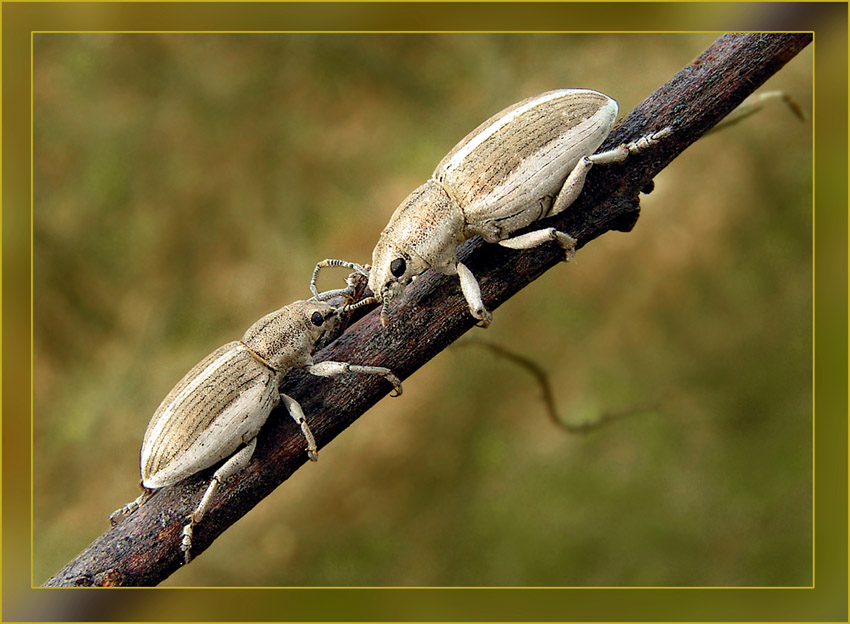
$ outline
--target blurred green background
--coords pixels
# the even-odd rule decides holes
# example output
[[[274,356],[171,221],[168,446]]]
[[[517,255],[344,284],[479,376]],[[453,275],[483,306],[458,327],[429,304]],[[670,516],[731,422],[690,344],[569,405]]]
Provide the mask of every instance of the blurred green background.
[[[787,586],[812,584],[812,129],[777,104],[738,126],[699,141],[661,174],[633,233],[610,233],[584,248],[573,263],[557,267],[498,310],[490,330],[473,332],[533,358],[550,371],[562,417],[578,424],[619,409],[634,414],[585,436],[567,434],[550,423],[528,374],[480,349],[449,349],[409,379],[401,399],[382,401],[206,551],[165,585],[370,586]],[[139,448],[147,422],[161,399],[193,364],[271,310],[307,295],[313,263],[328,256],[368,262],[378,234],[401,199],[427,178],[440,158],[473,127],[503,107],[540,91],[567,86],[595,88],[616,97],[624,114],[710,44],[714,35],[35,34],[33,67],[34,121],[34,584],[42,583],[108,527],[107,515],[137,494]],[[808,47],[763,88],[785,90],[811,112],[812,56]],[[342,273],[323,278],[326,288],[341,283]]]

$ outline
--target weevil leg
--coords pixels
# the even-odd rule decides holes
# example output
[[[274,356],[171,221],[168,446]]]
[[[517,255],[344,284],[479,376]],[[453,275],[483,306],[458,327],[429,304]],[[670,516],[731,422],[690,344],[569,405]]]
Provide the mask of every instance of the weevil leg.
[[[361,274],[368,277],[369,273],[368,270],[359,264],[338,259],[326,259],[317,263],[312,274],[310,284],[310,289],[315,299],[322,300],[316,285],[317,278],[319,273],[322,268],[333,267],[343,267],[348,268]],[[348,289],[342,289],[343,293]]]
[[[248,465],[256,447],[256,438],[253,438],[241,449],[232,456],[215,472],[205,493],[197,507],[187,518],[188,522],[183,527],[181,550],[184,554],[184,560],[187,565],[191,560],[191,550],[194,526],[200,523],[210,506],[213,496],[219,485],[242,470]]]
[[[576,239],[565,233],[550,227],[543,229],[534,231],[511,238],[499,241],[498,245],[513,249],[529,249],[553,240],[559,243],[563,248],[565,252],[565,256],[564,261],[570,261],[575,255]]]
[[[480,286],[472,272],[462,263],[458,262],[456,266],[462,292],[469,306],[469,309],[472,316],[479,320],[478,326],[484,328],[488,327],[492,320],[492,313],[487,310],[483,302],[481,294]]]
[[[587,158],[594,164],[605,164],[618,163],[623,161],[630,155],[637,154],[654,146],[662,139],[668,136],[673,132],[672,127],[668,126],[659,131],[643,136],[634,141],[620,145],[613,149],[591,155]]]
[[[572,204],[579,196],[583,188],[587,174],[595,162],[589,157],[583,157],[576,165],[570,173],[564,183],[549,211],[545,216],[550,216],[557,215]]]
[[[568,176],[552,207],[546,216],[557,215],[572,204],[578,198],[584,185],[588,173],[593,165],[604,165],[622,162],[631,154],[637,154],[655,145],[662,139],[672,133],[672,128],[668,126],[661,130],[641,137],[629,143],[622,144],[615,148],[601,152],[582,158]]]
[[[402,394],[402,388],[400,380],[387,367],[356,365],[344,362],[328,361],[318,363],[305,365],[304,369],[311,374],[324,377],[334,377],[344,373],[356,373],[376,375],[382,376],[393,385],[395,393],[391,396],[398,396]]]
[[[302,408],[296,400],[286,394],[280,393],[280,399],[290,415],[299,425],[304,436],[308,444],[306,450],[310,461],[318,461],[316,441],[306,421],[306,418]]]
[[[114,526],[122,522],[125,518],[133,513],[151,497],[155,490],[147,488],[142,485],[143,493],[133,501],[124,505],[124,506],[110,514],[109,519],[111,524]]]

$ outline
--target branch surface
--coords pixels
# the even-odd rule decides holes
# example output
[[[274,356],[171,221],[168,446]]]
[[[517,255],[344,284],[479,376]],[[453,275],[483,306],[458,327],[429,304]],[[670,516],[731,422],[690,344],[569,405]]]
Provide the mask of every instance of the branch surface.
[[[675,132],[651,149],[618,165],[593,167],[580,198],[564,213],[533,226],[553,225],[577,238],[579,248],[610,230],[630,231],[639,216],[639,192],[651,187],[651,179],[688,146],[702,136],[812,41],[812,34],[761,33],[723,35],[702,54],[633,110],[614,130],[600,149],[607,149],[670,125]],[[456,279],[428,270],[392,305],[388,327],[382,329],[377,310],[372,310],[314,356],[316,361],[331,360],[389,367],[404,380],[475,325]],[[181,566],[183,557],[179,547],[184,519],[194,509],[212,474],[213,468],[161,491],[120,525],[108,530],[46,582],[44,586],[133,586],[158,584]],[[258,437],[258,446],[248,467],[222,486],[210,510],[194,532],[193,555],[198,556],[224,531],[268,495],[306,461],[303,438],[297,425],[279,408],[274,411]],[[294,369],[284,377],[280,390],[300,401],[308,418],[320,450],[391,390],[389,384],[372,376],[345,375],[335,379],[319,378]],[[472,270],[481,285],[484,302],[492,311],[555,265],[559,265],[564,253],[555,242],[531,250],[517,251],[487,244],[477,237],[460,246],[457,257]]]

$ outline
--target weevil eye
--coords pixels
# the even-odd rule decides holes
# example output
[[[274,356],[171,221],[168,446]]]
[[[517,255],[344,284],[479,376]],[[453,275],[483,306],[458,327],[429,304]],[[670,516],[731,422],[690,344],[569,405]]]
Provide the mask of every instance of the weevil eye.
[[[311,317],[311,321],[315,326],[319,327],[323,325],[325,318],[318,312],[314,312]]]
[[[394,276],[398,278],[404,275],[406,268],[406,264],[404,258],[397,258],[392,261],[390,267],[390,271]]]

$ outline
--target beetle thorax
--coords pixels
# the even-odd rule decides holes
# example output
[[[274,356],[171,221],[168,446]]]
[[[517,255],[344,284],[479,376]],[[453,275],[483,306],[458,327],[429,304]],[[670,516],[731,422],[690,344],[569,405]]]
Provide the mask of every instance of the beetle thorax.
[[[396,210],[374,249],[369,282],[370,289],[380,298],[388,291],[400,292],[413,277],[432,267],[439,268],[450,266],[456,262],[456,248],[464,239],[464,221],[462,211],[440,184],[433,180],[429,180],[410,194]]]

